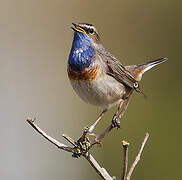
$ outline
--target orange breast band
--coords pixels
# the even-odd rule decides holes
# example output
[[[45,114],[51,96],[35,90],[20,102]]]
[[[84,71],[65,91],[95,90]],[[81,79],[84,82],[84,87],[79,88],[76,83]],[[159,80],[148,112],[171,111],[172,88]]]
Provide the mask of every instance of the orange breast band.
[[[74,80],[78,81],[83,80],[89,80],[91,81],[96,79],[99,69],[100,69],[99,66],[95,66],[97,67],[91,67],[90,69],[86,68],[85,68],[83,72],[79,72],[73,71],[72,70],[68,68],[68,76],[70,80]]]

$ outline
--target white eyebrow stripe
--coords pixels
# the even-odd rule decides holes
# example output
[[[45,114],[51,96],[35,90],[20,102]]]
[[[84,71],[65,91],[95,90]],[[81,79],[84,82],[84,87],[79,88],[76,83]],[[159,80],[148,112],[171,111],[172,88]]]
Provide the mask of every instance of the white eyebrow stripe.
[[[90,28],[94,28],[94,27],[89,25],[85,25],[85,27],[89,29]]]
[[[95,29],[94,25],[90,24],[85,24],[87,23],[83,24],[85,23],[81,24],[83,23],[79,24],[81,27],[85,27],[87,29],[93,28],[94,32],[96,32],[98,35],[98,32],[96,28]]]

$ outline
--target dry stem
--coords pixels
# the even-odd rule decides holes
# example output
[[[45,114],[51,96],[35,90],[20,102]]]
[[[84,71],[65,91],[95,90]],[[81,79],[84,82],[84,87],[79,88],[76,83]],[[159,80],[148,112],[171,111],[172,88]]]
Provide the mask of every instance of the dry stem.
[[[142,152],[147,141],[149,137],[149,133],[146,133],[143,141],[140,149],[138,153],[138,155],[137,155],[135,160],[131,166],[131,167],[127,175],[126,180],[130,180],[131,176],[133,172],[133,171],[138,163],[141,157]]]
[[[123,147],[123,152],[124,150],[123,157],[124,157],[123,162],[123,169],[122,176],[122,180],[125,180],[126,179],[128,164],[128,149],[129,143],[125,141],[122,141]]]

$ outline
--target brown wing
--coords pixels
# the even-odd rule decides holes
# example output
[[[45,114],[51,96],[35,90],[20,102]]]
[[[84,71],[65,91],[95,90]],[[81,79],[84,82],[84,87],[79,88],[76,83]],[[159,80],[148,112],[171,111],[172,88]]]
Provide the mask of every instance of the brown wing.
[[[98,52],[102,59],[105,63],[107,68],[106,69],[106,73],[111,76],[113,77],[119,82],[131,88],[136,90],[137,92],[141,92],[138,82],[126,68],[111,54],[104,49],[103,51],[103,49],[99,51]]]

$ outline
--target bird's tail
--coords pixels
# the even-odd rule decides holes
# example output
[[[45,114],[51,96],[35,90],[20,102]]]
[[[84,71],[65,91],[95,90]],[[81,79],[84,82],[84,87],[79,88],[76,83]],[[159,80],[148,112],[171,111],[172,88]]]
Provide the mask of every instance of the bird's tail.
[[[125,67],[133,76],[137,81],[140,81],[142,79],[142,75],[147,71],[154,67],[155,66],[164,62],[168,60],[168,58],[160,58],[160,59],[149,61],[145,63],[136,65],[127,66]]]

